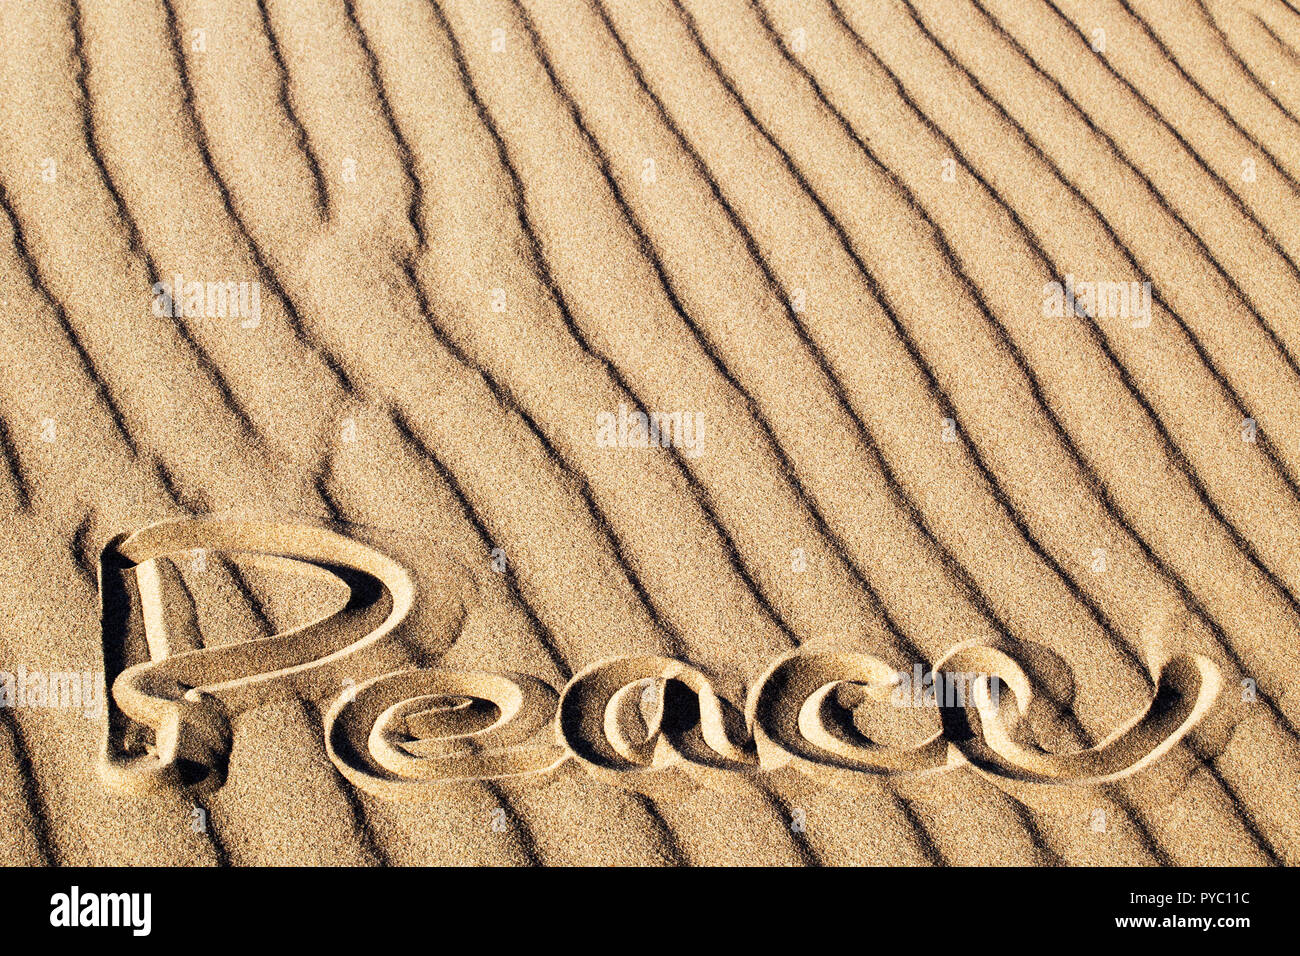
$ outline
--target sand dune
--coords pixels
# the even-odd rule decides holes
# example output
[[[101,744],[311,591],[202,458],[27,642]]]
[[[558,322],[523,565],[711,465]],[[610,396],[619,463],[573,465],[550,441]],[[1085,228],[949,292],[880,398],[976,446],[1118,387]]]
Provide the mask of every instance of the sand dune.
[[[1300,12],[1284,0],[156,0],[32,0],[0,5],[7,54],[0,61],[0,491],[9,613],[0,629],[0,672],[105,675],[95,707],[0,706],[0,829],[4,863],[325,864],[1293,864],[1300,856],[1300,435],[1290,413],[1300,399]],[[953,707],[898,706],[886,691],[916,667],[994,675],[1006,694]],[[655,416],[655,441],[637,433],[637,412]]]

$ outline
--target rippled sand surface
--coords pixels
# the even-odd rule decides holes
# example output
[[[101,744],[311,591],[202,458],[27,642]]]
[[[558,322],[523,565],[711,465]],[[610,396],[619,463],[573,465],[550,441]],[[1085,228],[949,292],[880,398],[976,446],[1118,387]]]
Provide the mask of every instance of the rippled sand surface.
[[[1300,857],[1300,268],[1300,10],[1292,0],[109,0],[0,2],[0,582],[0,675],[108,673],[118,706],[0,706],[0,862],[12,864],[1294,864]],[[917,666],[996,674],[1014,692],[1003,712],[975,707],[973,737],[949,709],[894,706],[875,686]],[[661,442],[638,441],[637,412],[655,414]],[[448,738],[486,732],[463,753]]]

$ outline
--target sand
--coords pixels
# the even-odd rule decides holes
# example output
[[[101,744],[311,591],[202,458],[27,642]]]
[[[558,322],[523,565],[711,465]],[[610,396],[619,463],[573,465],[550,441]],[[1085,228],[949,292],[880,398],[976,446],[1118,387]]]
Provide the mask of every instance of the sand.
[[[0,635],[0,673],[104,675],[97,706],[0,706],[0,863],[13,864],[1281,865],[1300,861],[1300,439],[1291,411],[1300,400],[1300,10],[1286,0],[223,0],[29,0],[0,7],[0,298],[0,573],[8,598]],[[900,677],[936,669],[998,678],[951,707],[895,695]],[[243,310],[185,306],[191,282],[243,286]],[[637,441],[636,413],[655,413],[659,442]]]

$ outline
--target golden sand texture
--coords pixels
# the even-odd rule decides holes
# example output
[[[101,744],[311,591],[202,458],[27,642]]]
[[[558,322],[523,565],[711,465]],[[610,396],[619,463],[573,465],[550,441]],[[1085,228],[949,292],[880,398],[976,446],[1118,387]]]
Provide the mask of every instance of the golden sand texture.
[[[1300,395],[1300,9],[1286,0],[104,0],[0,2],[0,515],[5,536],[0,672],[109,673],[119,709],[0,707],[0,861],[8,863],[1277,864],[1300,859],[1300,435],[1292,416]],[[889,749],[944,747],[939,711],[880,707],[858,692],[871,674],[934,667],[960,647],[974,670],[999,669],[1034,719],[974,713],[983,746],[941,774],[802,772],[793,727],[835,750],[833,726]],[[545,758],[536,780],[487,772],[391,800],[386,787],[441,761],[434,711],[395,711],[370,735],[389,694],[515,701]],[[668,760],[629,729],[667,727],[666,693],[640,708],[624,687],[688,687],[717,746],[753,747],[763,771],[686,774],[691,785],[635,788],[565,755],[565,703],[625,759]],[[140,624],[112,642],[101,630],[100,558],[119,554]],[[186,282],[254,285],[256,311],[218,315],[184,307]],[[695,433],[646,447],[627,436],[628,411],[689,416]],[[317,666],[400,612],[411,621],[372,661]],[[253,540],[231,511],[252,508],[293,531]],[[1083,291],[1094,282],[1129,291],[1123,311]],[[984,770],[1010,752],[1024,787]],[[212,515],[193,539],[160,520]],[[196,791],[189,769],[220,764],[220,780]],[[778,677],[807,711],[763,694]],[[103,780],[105,738],[124,780]],[[1071,773],[1104,785],[1051,785]]]

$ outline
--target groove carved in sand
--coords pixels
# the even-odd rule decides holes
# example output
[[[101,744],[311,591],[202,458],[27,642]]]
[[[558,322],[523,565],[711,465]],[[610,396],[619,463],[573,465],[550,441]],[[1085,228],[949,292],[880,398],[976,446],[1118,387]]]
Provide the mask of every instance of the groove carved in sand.
[[[208,518],[161,522],[111,541],[100,556],[99,575],[106,678],[112,687],[101,767],[109,785],[140,793],[176,785],[207,787],[222,783],[230,741],[229,716],[272,699],[327,694],[364,669],[382,665],[389,640],[411,623],[416,595],[414,579],[405,567],[368,545],[321,527],[265,521]],[[327,572],[349,589],[345,604],[318,620],[269,637],[228,646],[202,647],[200,635],[171,633],[164,614],[159,559],[187,557],[201,551],[253,555],[255,562]],[[463,609],[453,588],[442,594],[424,595],[419,615],[424,626],[449,631],[458,626]],[[142,753],[129,751],[126,739],[127,719],[152,729],[155,742]],[[123,668],[127,642],[132,634],[143,637],[151,660]]]
[[[402,670],[374,678],[336,700],[325,716],[326,747],[332,761],[350,782],[368,792],[391,799],[419,799],[444,785],[532,775],[553,769],[565,760],[565,751],[546,737],[554,715],[557,696],[552,687],[528,675],[431,669]]]
[[[220,785],[231,741],[230,716],[286,695],[320,695],[344,687],[324,716],[325,747],[336,768],[357,787],[387,799],[424,800],[445,786],[488,780],[541,776],[572,760],[597,779],[657,797],[791,767],[826,785],[855,790],[881,775],[921,777],[967,767],[1018,797],[1038,787],[1090,787],[1118,783],[1153,765],[1181,743],[1215,705],[1221,682],[1218,666],[1205,656],[1179,653],[1151,671],[1155,692],[1148,707],[1091,749],[1052,753],[1035,743],[1029,717],[1041,705],[1032,676],[1011,651],[974,642],[958,644],[933,665],[932,674],[979,674],[970,693],[939,708],[940,729],[910,745],[879,743],[861,728],[855,712],[863,693],[888,692],[901,678],[887,662],[869,654],[798,651],[779,657],[752,688],[744,712],[716,692],[708,676],[691,664],[654,654],[600,660],[577,673],[560,693],[544,682],[523,674],[427,668],[396,669],[390,644],[412,630],[454,641],[470,593],[450,568],[427,578],[431,593],[418,593],[414,577],[404,566],[368,544],[325,528],[304,524],[207,518],[162,522],[109,542],[100,563],[105,662],[113,687],[101,770],[110,786],[133,792]],[[158,561],[198,550],[237,553],[276,567],[333,575],[350,595],[341,607],[306,625],[254,641],[201,649],[194,637],[169,633]],[[116,669],[131,633],[144,638],[151,660]],[[153,744],[132,754],[126,741],[130,720],[153,730]]]
[[[705,674],[686,663],[660,656],[619,657],[597,662],[573,677],[561,696],[557,717],[557,732],[567,751],[592,775],[607,782],[667,797],[697,781],[706,783],[725,774],[752,774],[761,768],[741,712],[716,693]]]

